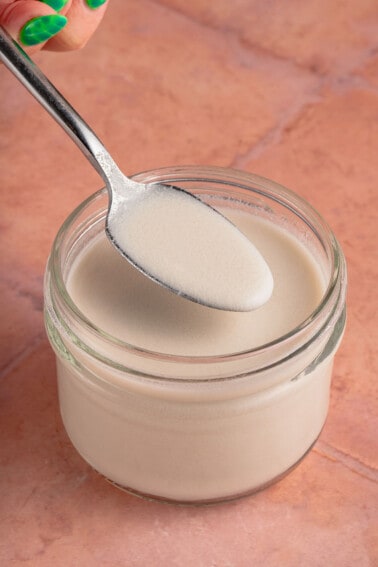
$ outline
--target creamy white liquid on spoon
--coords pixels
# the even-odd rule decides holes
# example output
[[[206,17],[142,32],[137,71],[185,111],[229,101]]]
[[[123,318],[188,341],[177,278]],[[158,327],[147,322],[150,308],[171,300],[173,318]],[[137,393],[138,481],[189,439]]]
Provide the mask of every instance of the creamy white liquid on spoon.
[[[152,186],[148,196],[145,191],[139,197],[137,191],[134,199],[129,199],[124,203],[117,204],[116,215],[110,217],[107,224],[111,226],[111,236],[116,246],[127,254],[128,259],[157,282],[162,282],[180,295],[212,307],[233,311],[249,311],[260,307],[270,299],[273,289],[273,276],[264,258],[250,240],[222,215],[185,192],[166,186]]]

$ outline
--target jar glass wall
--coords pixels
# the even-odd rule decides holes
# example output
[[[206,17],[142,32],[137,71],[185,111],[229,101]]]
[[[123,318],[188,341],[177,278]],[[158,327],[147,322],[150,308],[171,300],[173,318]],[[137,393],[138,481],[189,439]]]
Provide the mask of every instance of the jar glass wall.
[[[346,275],[343,254],[330,229],[314,209],[295,194],[272,182],[254,175],[220,168],[176,167],[137,174],[134,179],[144,182],[170,183],[187,189],[227,215],[241,212],[244,216],[259,217],[278,227],[301,244],[316,264],[324,280],[324,291],[320,300],[308,316],[293,328],[266,343],[249,345],[248,333],[241,339],[244,349],[232,350],[226,340],[223,350],[215,354],[204,351],[199,355],[170,353],[169,348],[153,349],[121,340],[86,316],[72,298],[67,286],[70,274],[87,249],[103,234],[108,201],[105,189],[96,193],[79,206],[64,223],[55,240],[46,271],[45,286],[45,316],[48,335],[56,354],[60,408],[66,430],[78,452],[98,471],[114,483],[132,492],[155,498],[187,503],[214,502],[237,497],[258,490],[280,478],[300,461],[319,436],[327,415],[333,359],[344,329]]]

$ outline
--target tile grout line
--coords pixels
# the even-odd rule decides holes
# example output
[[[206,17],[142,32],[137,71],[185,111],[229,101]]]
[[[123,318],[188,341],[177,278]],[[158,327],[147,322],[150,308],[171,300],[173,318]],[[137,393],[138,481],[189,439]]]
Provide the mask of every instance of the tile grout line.
[[[321,76],[313,68],[302,65],[290,57],[281,56],[274,52],[256,43],[249,42],[240,36],[236,30],[225,26],[222,27],[201,21],[182,10],[173,7],[160,0],[146,0],[149,2],[183,18],[195,25],[217,34],[226,35],[235,40],[239,43],[240,47],[247,51],[257,51],[263,57],[268,58],[282,64],[289,64],[298,70],[318,76]]]
[[[0,380],[3,379],[11,372],[21,363],[33,353],[40,346],[42,342],[46,340],[46,336],[44,332],[42,332],[35,337],[31,344],[23,350],[8,364],[0,371]]]
[[[212,31],[219,34],[226,34],[231,38],[238,43],[239,49],[248,52],[256,52],[261,55],[261,58],[285,66],[289,65],[292,69],[311,76],[318,82],[307,96],[305,100],[293,105],[293,107],[289,112],[289,119],[287,108],[282,114],[277,123],[262,136],[251,148],[241,155],[235,155],[227,166],[244,169],[242,168],[250,161],[256,158],[267,149],[277,144],[281,139],[283,133],[289,124],[291,124],[299,119],[305,109],[318,102],[326,77],[305,66],[299,64],[293,59],[281,56],[258,45],[251,44],[244,39],[240,37],[237,31],[226,28],[222,28],[209,24],[207,24],[189,15],[183,11],[172,7],[159,0],[148,0],[148,1],[184,18],[193,24]]]
[[[348,78],[353,77],[356,70],[365,64],[378,55],[378,46],[372,46],[361,51],[361,56],[359,62],[351,68],[340,74],[336,72],[324,72],[318,71],[312,64],[303,64],[288,56],[283,56],[268,48],[258,43],[254,43],[240,36],[237,30],[231,27],[219,26],[210,22],[205,22],[189,14],[184,11],[166,4],[164,0],[147,0],[147,1],[178,15],[192,23],[198,26],[220,34],[226,34],[238,41],[241,47],[247,51],[251,51],[258,52],[262,57],[274,60],[278,63],[286,64],[290,64],[298,70],[309,73],[321,79],[328,79],[331,85],[344,77]],[[371,88],[375,93],[377,90],[373,85]]]
[[[249,162],[257,158],[267,150],[278,145],[282,139],[285,132],[288,128],[293,129],[293,125],[299,122],[305,111],[316,105],[323,100],[321,93],[323,89],[328,88],[334,93],[341,93],[349,88],[356,90],[361,89],[378,95],[378,90],[362,80],[355,75],[353,70],[343,81],[333,78],[325,76],[303,102],[298,105],[293,105],[293,109],[287,109],[281,118],[279,118],[275,125],[271,128],[248,150],[243,154],[236,154],[229,164],[229,167],[243,168],[247,166]],[[349,87],[345,87],[345,83],[349,80]]]
[[[309,95],[306,101],[298,105],[293,105],[293,107],[285,112],[283,117],[279,119],[275,125],[271,128],[248,150],[243,154],[236,154],[228,166],[231,167],[242,169],[247,166],[249,162],[257,158],[267,150],[279,144],[287,128],[292,126],[298,122],[305,111],[315,105],[319,101],[321,100],[320,94],[323,85],[319,85],[318,89]]]
[[[358,70],[365,65],[377,55],[378,48],[372,47],[362,52],[359,61],[351,68],[342,73],[332,72],[321,73],[309,65],[303,65],[289,57],[284,57],[257,44],[250,43],[239,35],[237,31],[229,28],[209,24],[197,19],[181,10],[168,5],[162,0],[148,0],[148,1],[180,16],[194,24],[220,34],[227,34],[238,42],[241,49],[259,54],[263,58],[272,60],[283,65],[291,65],[293,69],[312,75],[318,81],[317,85],[304,101],[289,112],[289,118],[286,110],[276,124],[269,130],[246,152],[242,155],[236,155],[227,166],[231,167],[242,168],[258,157],[268,149],[277,145],[280,141],[287,127],[298,121],[304,111],[322,100],[321,91],[327,87],[334,92],[343,92],[347,90],[362,88],[374,93],[378,93],[378,89],[358,75]]]
[[[316,444],[313,451],[322,457],[334,462],[338,463],[367,480],[377,483],[378,481],[378,470],[373,466],[368,465],[357,458],[342,451],[323,441],[319,440]]]

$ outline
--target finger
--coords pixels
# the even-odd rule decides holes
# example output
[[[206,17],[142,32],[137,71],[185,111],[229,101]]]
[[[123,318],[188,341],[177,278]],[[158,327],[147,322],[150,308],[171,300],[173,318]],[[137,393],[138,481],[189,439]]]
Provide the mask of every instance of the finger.
[[[46,44],[45,49],[56,51],[81,49],[86,44],[99,25],[103,17],[107,7],[108,2],[104,2],[104,0],[72,0],[66,15],[68,19],[67,25],[60,33]],[[95,8],[89,7],[90,2]]]
[[[67,22],[66,18],[62,14],[58,14],[52,7],[45,3],[37,0],[20,0],[16,2],[0,1],[0,22],[13,38],[21,44],[29,54],[31,54],[41,49],[49,39],[57,34],[63,29]]]

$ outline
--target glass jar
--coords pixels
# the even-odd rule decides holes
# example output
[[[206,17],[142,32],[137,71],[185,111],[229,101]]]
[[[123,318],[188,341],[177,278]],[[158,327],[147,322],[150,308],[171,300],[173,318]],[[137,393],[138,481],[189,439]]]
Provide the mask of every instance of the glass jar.
[[[278,225],[301,242],[318,265],[326,281],[325,292],[319,304],[307,319],[288,333],[267,344],[240,352],[206,356],[181,356],[153,351],[122,342],[95,325],[83,315],[70,296],[66,287],[67,277],[76,259],[104,229],[108,200],[106,189],[99,191],[85,201],[69,216],[56,237],[48,263],[45,280],[45,319],[48,336],[56,354],[60,409],[65,427],[74,446],[89,464],[117,486],[146,497],[184,503],[207,503],[232,499],[258,490],[279,479],[301,461],[319,436],[327,415],[333,359],[345,326],[346,269],[343,254],[333,234],[318,213],[300,197],[272,181],[250,174],[228,169],[204,167],[175,167],[137,174],[133,179],[147,183],[157,182],[177,185],[192,192],[216,208],[238,210],[262,217]]]

